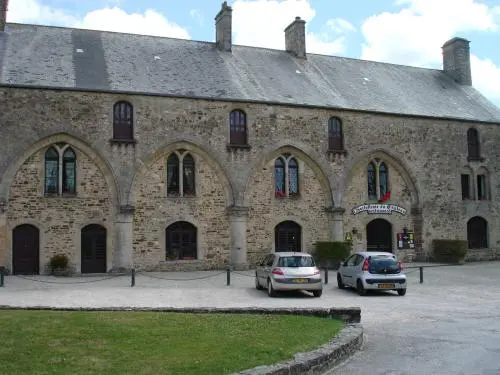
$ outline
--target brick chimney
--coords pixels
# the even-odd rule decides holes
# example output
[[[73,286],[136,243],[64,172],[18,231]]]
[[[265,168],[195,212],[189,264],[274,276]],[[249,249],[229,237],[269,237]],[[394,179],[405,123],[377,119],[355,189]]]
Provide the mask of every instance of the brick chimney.
[[[443,71],[458,83],[462,85],[466,85],[471,86],[472,84],[471,71],[469,41],[462,38],[455,37],[449,40],[442,46],[443,60]]]
[[[305,30],[305,21],[300,18],[301,17],[296,17],[294,21],[285,29],[285,45],[286,51],[290,52],[297,57],[302,58],[306,58],[306,53]]]
[[[221,9],[215,18],[216,24],[216,44],[218,49],[222,51],[226,51],[231,52],[232,44],[232,8],[227,5],[227,0],[222,3]]]
[[[6,23],[7,19],[8,1],[8,0],[0,0],[0,32],[6,31],[5,30]]]

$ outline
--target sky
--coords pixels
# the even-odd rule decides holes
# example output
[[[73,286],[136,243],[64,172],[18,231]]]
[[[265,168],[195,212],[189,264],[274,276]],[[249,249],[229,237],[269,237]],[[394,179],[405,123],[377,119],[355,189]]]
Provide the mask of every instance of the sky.
[[[442,69],[442,45],[448,40],[456,36],[465,38],[470,41],[473,86],[500,108],[500,0],[230,0],[228,4],[233,8],[233,44],[262,47],[284,50],[284,29],[298,16],[306,21],[306,48],[308,53],[340,56],[422,67]],[[61,26],[152,35],[213,42],[215,38],[215,16],[221,7],[222,0],[10,0],[7,18],[8,22]]]

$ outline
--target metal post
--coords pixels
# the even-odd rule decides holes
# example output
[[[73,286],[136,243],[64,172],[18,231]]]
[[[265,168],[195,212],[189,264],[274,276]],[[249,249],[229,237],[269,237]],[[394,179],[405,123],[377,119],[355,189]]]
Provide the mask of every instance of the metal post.
[[[328,284],[328,269],[326,266],[324,269],[325,277],[325,282],[323,283]]]
[[[135,285],[135,271],[134,267],[131,271],[131,287],[134,287]]]
[[[2,267],[0,267],[0,287],[3,287],[4,285],[4,268]]]
[[[421,267],[423,266],[419,267],[420,279],[420,283],[423,283],[423,267]]]
[[[227,286],[231,285],[230,284],[230,268],[227,268],[226,270],[227,282]]]

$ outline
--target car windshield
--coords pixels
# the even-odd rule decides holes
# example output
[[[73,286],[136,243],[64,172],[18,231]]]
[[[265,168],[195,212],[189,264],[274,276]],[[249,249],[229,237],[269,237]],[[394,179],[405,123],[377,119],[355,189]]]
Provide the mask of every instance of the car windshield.
[[[398,262],[394,258],[385,256],[372,256],[369,263],[369,273],[384,273],[386,274],[397,273],[400,271],[398,266]]]
[[[310,256],[286,256],[284,257],[280,257],[279,261],[278,262],[278,266],[283,267],[290,267],[294,268],[303,267],[313,267],[315,266],[314,259]]]

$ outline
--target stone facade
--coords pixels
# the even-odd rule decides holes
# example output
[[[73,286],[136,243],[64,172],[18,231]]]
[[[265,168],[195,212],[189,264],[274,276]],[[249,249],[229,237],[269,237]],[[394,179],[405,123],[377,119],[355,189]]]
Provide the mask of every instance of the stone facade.
[[[151,96],[36,89],[1,88],[0,96],[5,104],[0,115],[2,134],[0,160],[0,263],[12,270],[12,229],[23,223],[35,225],[40,229],[40,272],[44,272],[48,257],[55,252],[67,253],[76,272],[80,272],[81,251],[80,231],[87,224],[100,224],[107,230],[107,270],[134,267],[141,269],[203,269],[222,268],[229,264],[240,267],[251,266],[266,252],[274,250],[274,228],[280,222],[293,221],[301,225],[301,250],[312,252],[316,241],[341,240],[350,232],[356,249],[367,246],[366,226],[372,219],[383,218],[391,223],[392,250],[396,250],[396,234],[405,228],[415,231],[415,248],[398,252],[403,260],[409,252],[425,257],[431,249],[432,239],[467,239],[467,221],[478,215],[487,221],[488,247],[470,252],[470,259],[491,259],[499,256],[500,198],[499,172],[500,136],[497,124],[491,124],[279,105]],[[43,191],[45,149],[59,142],[68,143],[77,153],[77,196],[45,197]],[[383,161],[388,167],[390,198],[387,203],[401,205],[407,212],[387,214],[351,213],[354,207],[369,202],[367,191],[367,164],[373,160]],[[195,161],[196,196],[172,198],[166,195],[166,159],[172,151],[189,150]],[[197,227],[197,259],[170,261],[165,260],[165,228],[176,221],[186,221]],[[275,197],[274,164],[277,156],[289,154],[298,160],[299,195],[291,197]],[[113,141],[113,104],[120,100],[128,100],[134,107],[134,142]],[[229,113],[235,109],[242,109],[247,115],[249,147],[229,147]],[[461,174],[468,170],[474,183],[479,173],[486,173],[487,199],[462,200]],[[342,120],[345,153],[328,153],[328,119],[333,116]],[[482,158],[468,160],[467,131],[472,127],[478,130]]]

